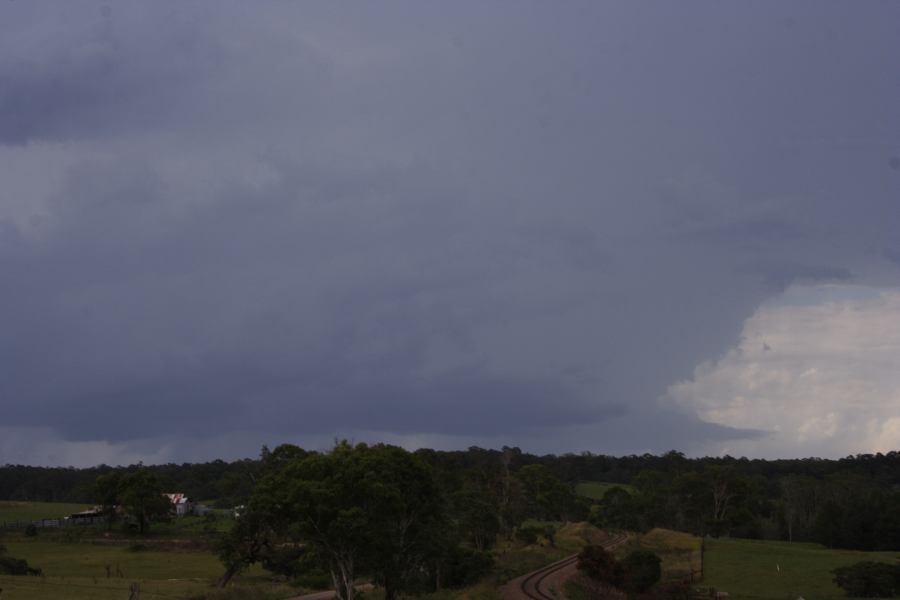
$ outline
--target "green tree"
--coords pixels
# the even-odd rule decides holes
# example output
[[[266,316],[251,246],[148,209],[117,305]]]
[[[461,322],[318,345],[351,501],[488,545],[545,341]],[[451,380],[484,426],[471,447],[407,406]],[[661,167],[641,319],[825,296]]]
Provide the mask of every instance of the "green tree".
[[[623,573],[623,587],[631,596],[647,591],[659,582],[661,575],[661,558],[650,550],[635,550],[628,554],[621,562]]]
[[[218,587],[224,587],[236,575],[255,563],[265,561],[276,545],[275,533],[270,524],[261,513],[251,511],[238,518],[233,528],[221,538],[216,545],[216,553],[227,570],[217,582]]]
[[[331,575],[338,597],[344,600],[353,600],[355,578],[367,571],[384,587],[386,600],[393,600],[404,588],[413,573],[421,572],[433,558],[438,530],[443,529],[441,497],[429,471],[419,459],[401,448],[384,445],[369,446],[362,444],[354,446],[343,441],[327,454],[313,453],[287,462],[279,469],[264,477],[251,500],[251,510],[259,511],[311,548]]]
[[[832,571],[835,576],[833,581],[846,592],[848,596],[857,597],[895,597],[900,595],[900,565],[869,561],[864,561],[852,565],[838,568]]]
[[[640,529],[639,520],[639,508],[636,500],[631,493],[620,487],[611,487],[603,496],[592,512],[592,523],[601,528],[636,530]]]
[[[622,567],[611,552],[598,545],[589,545],[584,547],[578,556],[577,569],[587,576],[592,588],[593,595],[600,597],[607,597],[615,589],[622,585],[624,578],[624,572]]]
[[[499,508],[483,490],[468,488],[458,491],[453,497],[453,505],[458,527],[461,535],[466,539],[478,550],[484,550],[489,548],[493,545],[500,530]]]
[[[727,532],[729,527],[729,519],[733,513],[736,506],[746,493],[747,489],[747,481],[739,475],[733,466],[726,466],[710,465],[704,470],[703,479],[707,487],[711,503],[712,512],[710,522],[711,533],[717,536]]]
[[[796,538],[802,539],[808,536],[819,508],[821,494],[819,482],[808,476],[790,475],[779,479],[780,494],[779,507],[787,534],[788,541],[792,541]]]
[[[543,520],[568,520],[576,514],[583,518],[581,507],[578,503],[573,486],[561,481],[542,464],[531,464],[523,467],[514,475],[521,483],[528,508],[528,516]]]
[[[93,496],[95,501],[107,516],[107,520],[108,526],[111,526],[116,514],[116,508],[120,503],[120,491],[122,480],[122,473],[118,471],[112,471],[108,473],[98,476],[94,485],[94,492]]]
[[[164,496],[157,476],[143,466],[134,471],[126,474],[121,479],[119,490],[119,498],[127,514],[137,521],[140,534],[144,534],[153,518],[166,517],[171,513],[171,503],[168,498]]]
[[[740,475],[732,465],[715,465],[707,464],[702,473],[691,472],[683,473],[674,479],[672,489],[678,511],[677,524],[682,528],[703,535],[709,534],[715,536],[727,534],[734,521],[734,517],[747,493],[748,481]]]
[[[664,473],[655,470],[643,469],[632,479],[631,484],[638,492],[634,498],[639,524],[638,530],[646,531],[656,527],[667,527],[671,528],[675,526],[673,501],[670,480]]]

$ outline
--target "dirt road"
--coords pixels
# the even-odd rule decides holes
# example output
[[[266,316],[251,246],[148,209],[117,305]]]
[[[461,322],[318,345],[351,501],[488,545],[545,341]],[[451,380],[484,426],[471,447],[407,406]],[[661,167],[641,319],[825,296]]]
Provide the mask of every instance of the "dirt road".
[[[323,591],[289,598],[285,600],[330,600],[335,597],[335,592],[331,590],[329,591]],[[356,587],[356,589],[367,592],[375,588],[370,584],[364,584]]]

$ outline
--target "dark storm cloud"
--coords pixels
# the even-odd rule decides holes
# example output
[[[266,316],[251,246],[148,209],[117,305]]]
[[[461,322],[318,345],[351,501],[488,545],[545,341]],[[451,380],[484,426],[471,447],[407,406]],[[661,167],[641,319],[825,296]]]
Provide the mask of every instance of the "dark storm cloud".
[[[23,207],[16,199],[36,178],[8,170],[8,188],[0,193],[0,395],[6,428],[50,428],[66,440],[201,440],[258,431],[228,453],[250,453],[260,439],[360,431],[513,443],[540,450],[665,450],[717,439],[760,438],[765,433],[711,425],[656,402],[665,389],[735,341],[744,319],[766,298],[793,282],[851,280],[881,284],[896,279],[895,238],[900,222],[897,173],[883,162],[899,150],[886,132],[900,131],[900,83],[887,76],[898,53],[896,7],[847,8],[843,5],[622,5],[358,6],[353,13],[326,5],[117,4],[111,13],[81,2],[37,7],[15,2],[0,9],[0,151],[40,165],[51,150],[71,158],[52,172],[53,190],[39,205]]]
[[[228,120],[261,119],[274,101],[290,101],[296,110],[305,110],[315,93],[286,89],[282,73],[302,77],[311,90],[327,72],[312,48],[298,40],[292,47],[276,46],[264,36],[252,40],[256,54],[248,55],[242,41],[228,37],[229,20],[241,18],[237,10],[221,21],[214,10],[184,5],[158,9],[124,2],[120,11],[95,10],[90,1],[49,6],[5,7],[7,36],[0,44],[0,82],[0,143],[17,144],[39,141],[91,139],[129,132],[186,131],[197,127],[214,128]],[[23,27],[28,35],[16,35],[13,30]]]

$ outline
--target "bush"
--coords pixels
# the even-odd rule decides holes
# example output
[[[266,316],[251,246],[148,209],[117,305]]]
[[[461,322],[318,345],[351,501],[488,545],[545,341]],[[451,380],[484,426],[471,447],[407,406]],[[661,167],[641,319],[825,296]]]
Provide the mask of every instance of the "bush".
[[[443,574],[443,584],[449,587],[464,587],[475,583],[490,572],[494,565],[493,555],[489,552],[457,547],[448,559],[448,563]]]
[[[313,590],[321,590],[330,589],[333,584],[330,574],[319,569],[315,569],[301,574],[295,577],[292,582],[294,585]]]
[[[515,538],[520,542],[526,545],[532,545],[536,544],[538,540],[538,536],[541,531],[537,528],[533,527],[519,527],[515,533]]]
[[[623,585],[627,592],[638,593],[645,592],[655,585],[661,579],[661,558],[650,550],[635,550],[629,554],[620,563],[624,572]]]
[[[613,587],[618,587],[622,584],[624,575],[622,567],[618,562],[613,554],[601,546],[597,545],[590,545],[584,547],[578,556],[577,568],[592,580]]]
[[[691,600],[695,596],[690,584],[685,581],[671,581],[660,585],[656,590],[656,597],[663,598],[667,600]]]
[[[871,561],[864,561],[852,565],[838,568],[832,571],[835,576],[833,581],[846,592],[848,596],[859,597],[896,597],[900,591],[900,565],[896,565]]]
[[[26,575],[28,571],[27,561],[23,559],[18,559],[8,556],[0,557],[0,574],[15,575]]]
[[[309,570],[309,554],[305,548],[296,546],[276,546],[269,551],[262,559],[263,567],[269,571],[278,575],[289,578],[295,577]]]
[[[27,561],[24,559],[18,559],[5,555],[0,557],[0,574],[13,575],[42,575],[41,569],[29,567]]]
[[[29,523],[26,527],[24,532],[25,536],[30,537],[34,537],[38,535],[38,530],[34,523]]]

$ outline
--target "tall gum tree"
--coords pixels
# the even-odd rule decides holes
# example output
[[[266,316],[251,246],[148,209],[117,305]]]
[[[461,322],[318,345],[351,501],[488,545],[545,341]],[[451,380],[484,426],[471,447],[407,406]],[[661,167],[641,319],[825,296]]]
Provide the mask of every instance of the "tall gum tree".
[[[433,554],[437,528],[441,526],[443,509],[439,491],[428,468],[415,456],[400,448],[386,445],[351,445],[343,441],[328,453],[314,453],[289,461],[263,478],[251,502],[251,509],[264,514],[283,531],[290,531],[301,542],[314,548],[322,563],[330,572],[337,596],[342,600],[354,600],[354,582],[360,574],[369,573],[384,587],[386,600],[393,600],[408,582],[410,576]]]

